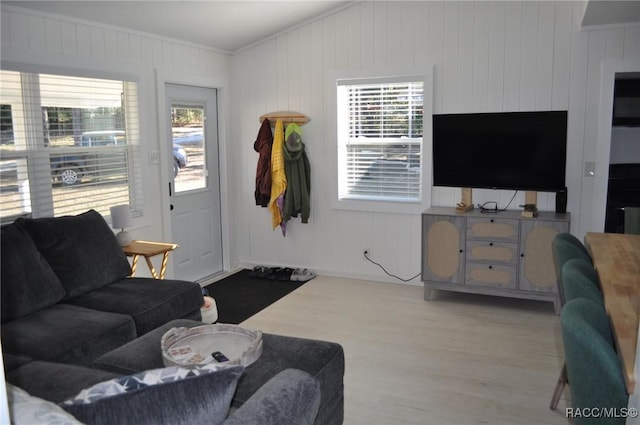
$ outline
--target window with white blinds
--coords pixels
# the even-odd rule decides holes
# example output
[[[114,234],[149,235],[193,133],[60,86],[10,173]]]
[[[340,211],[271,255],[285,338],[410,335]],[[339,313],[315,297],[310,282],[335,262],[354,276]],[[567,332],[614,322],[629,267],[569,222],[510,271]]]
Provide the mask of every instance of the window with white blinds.
[[[9,222],[20,216],[42,217],[78,214],[93,208],[104,215],[109,215],[110,206],[129,203],[134,211],[143,209],[141,203],[137,85],[133,82],[69,76],[27,73],[2,70],[0,75],[0,220]]]
[[[424,96],[423,92],[424,80],[416,79],[399,79],[338,80],[337,88],[338,116],[338,187],[339,199],[355,199],[393,201],[420,201],[422,180],[423,110]]]

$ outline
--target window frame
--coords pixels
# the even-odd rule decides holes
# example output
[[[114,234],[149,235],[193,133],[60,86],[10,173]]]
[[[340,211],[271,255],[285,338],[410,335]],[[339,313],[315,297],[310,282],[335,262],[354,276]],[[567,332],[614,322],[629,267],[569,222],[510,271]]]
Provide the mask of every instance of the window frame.
[[[344,210],[395,213],[420,213],[430,206],[431,202],[432,178],[432,164],[431,160],[432,146],[432,133],[431,128],[433,109],[433,67],[428,65],[420,67],[410,67],[399,69],[374,69],[330,72],[327,83],[329,116],[332,145],[331,156],[331,205],[333,209]],[[357,84],[414,81],[423,80],[423,131],[421,152],[420,183],[419,198],[415,200],[401,199],[388,199],[376,197],[358,199],[354,198],[346,198],[340,199],[339,177],[340,173],[341,149],[343,145],[339,139],[339,125],[338,86],[346,83]]]
[[[143,216],[144,207],[142,174],[143,170],[141,151],[142,130],[144,118],[140,107],[142,95],[141,90],[143,85],[137,73],[119,72],[112,72],[101,70],[82,69],[32,64],[19,62],[3,61],[1,70],[6,71],[42,75],[58,75],[64,77],[111,80],[120,82],[124,85],[131,84],[135,92],[134,97],[124,96],[122,103],[127,116],[134,114],[135,118],[131,124],[128,117],[126,131],[132,135],[126,146],[112,149],[124,152],[131,159],[128,163],[128,180],[129,202],[131,206],[133,218]],[[66,148],[58,148],[54,150],[47,147],[33,146],[33,136],[26,141],[28,149],[2,152],[2,159],[9,160],[13,159],[24,160],[30,163],[28,170],[30,180],[35,179],[33,184],[42,186],[42,182],[45,165],[49,166],[50,156],[63,152]],[[53,185],[48,195],[37,189],[40,196],[32,195],[31,202],[31,211],[18,216],[4,217],[0,219],[3,224],[8,223],[20,216],[36,217],[49,217],[54,216],[53,207],[53,200],[44,198],[52,196]],[[135,107],[130,104],[131,100],[135,101]],[[108,213],[102,213],[109,220]],[[88,204],[87,210],[93,208]],[[97,148],[106,151],[111,149]],[[39,163],[40,167],[36,164],[34,168],[33,163]]]

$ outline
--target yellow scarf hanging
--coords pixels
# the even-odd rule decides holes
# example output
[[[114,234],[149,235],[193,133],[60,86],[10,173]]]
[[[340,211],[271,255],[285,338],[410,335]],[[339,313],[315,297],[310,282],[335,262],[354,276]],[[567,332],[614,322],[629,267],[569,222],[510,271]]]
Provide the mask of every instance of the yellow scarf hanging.
[[[283,204],[283,198],[278,202],[279,197],[283,197],[287,186],[287,182],[284,167],[283,144],[284,146],[284,130],[282,121],[279,118],[276,123],[271,155],[271,179],[272,177],[271,194],[269,204],[269,209],[272,214],[272,230],[282,223],[281,209]]]

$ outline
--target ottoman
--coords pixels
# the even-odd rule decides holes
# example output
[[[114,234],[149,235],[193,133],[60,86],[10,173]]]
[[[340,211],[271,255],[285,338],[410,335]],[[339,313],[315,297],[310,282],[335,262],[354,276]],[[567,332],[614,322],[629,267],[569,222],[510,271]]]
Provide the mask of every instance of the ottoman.
[[[344,390],[343,381],[345,366],[343,349],[338,343],[263,333],[263,351],[261,357],[254,363],[247,367],[239,381],[232,403],[232,407],[238,408],[246,401],[263,385],[281,371],[290,368],[303,370],[320,380],[321,400],[315,425],[342,425],[344,414]],[[202,322],[183,319],[176,319],[98,358],[93,362],[92,367],[118,374],[129,374],[164,366],[160,346],[160,341],[163,334],[173,327],[188,327],[201,326]]]

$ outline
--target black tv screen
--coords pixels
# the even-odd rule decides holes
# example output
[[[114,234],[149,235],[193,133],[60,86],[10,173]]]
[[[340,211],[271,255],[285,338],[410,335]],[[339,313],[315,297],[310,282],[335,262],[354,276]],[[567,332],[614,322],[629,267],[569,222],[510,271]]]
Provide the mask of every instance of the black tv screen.
[[[567,111],[537,111],[532,112],[474,113],[433,115],[433,185],[438,186],[521,190],[554,192],[565,188],[567,121]]]

